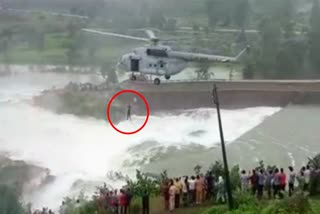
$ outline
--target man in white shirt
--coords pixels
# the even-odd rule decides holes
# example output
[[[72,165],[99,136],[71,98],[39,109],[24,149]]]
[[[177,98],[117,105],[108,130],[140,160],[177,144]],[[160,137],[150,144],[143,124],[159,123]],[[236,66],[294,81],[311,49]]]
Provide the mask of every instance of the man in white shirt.
[[[310,167],[308,164],[306,167],[306,170],[304,171],[305,183],[304,187],[304,191],[308,191],[309,186],[310,182],[310,178],[311,174]]]
[[[289,166],[289,177],[288,181],[289,187],[289,196],[291,196],[293,194],[294,188],[296,177],[296,172],[295,174],[294,170],[292,166]]]
[[[192,176],[191,179],[188,180],[189,186],[189,196],[190,204],[194,204],[195,202],[195,181],[196,183],[195,178],[196,177]]]

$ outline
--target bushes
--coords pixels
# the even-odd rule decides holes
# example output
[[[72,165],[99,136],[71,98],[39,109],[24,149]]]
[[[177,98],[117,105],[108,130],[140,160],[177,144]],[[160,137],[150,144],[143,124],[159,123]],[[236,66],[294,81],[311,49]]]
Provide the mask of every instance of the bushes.
[[[275,201],[273,202],[260,213],[262,214],[278,214],[276,213],[283,214],[307,214],[312,213],[311,206],[307,196],[302,192],[299,192],[289,198],[285,198],[284,200],[279,201]]]
[[[24,212],[24,210],[20,202],[19,203],[19,198],[14,189],[4,185],[0,185],[0,213],[11,214],[23,214]]]
[[[136,198],[131,202],[130,209],[130,213],[135,214],[140,214],[141,210],[141,200],[137,198]]]
[[[289,198],[286,198],[280,201],[279,200],[275,201],[267,202],[259,201],[253,196],[247,193],[237,192],[234,195],[235,210],[229,211],[226,206],[220,207],[215,207],[211,208],[203,214],[313,214],[310,203],[307,196],[302,192],[296,194]]]
[[[217,206],[213,207],[204,212],[203,214],[223,214],[228,212],[228,210],[226,206]]]

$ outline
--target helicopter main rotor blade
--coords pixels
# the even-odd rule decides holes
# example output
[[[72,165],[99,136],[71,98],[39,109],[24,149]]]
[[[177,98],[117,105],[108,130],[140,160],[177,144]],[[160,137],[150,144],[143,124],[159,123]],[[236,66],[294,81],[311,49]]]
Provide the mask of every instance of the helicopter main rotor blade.
[[[157,38],[152,30],[146,30],[146,32],[148,36],[151,40],[156,40],[159,38]]]
[[[137,37],[135,37],[122,34],[118,34],[114,33],[101,31],[97,30],[89,29],[83,28],[85,29],[81,29],[86,32],[94,33],[102,35],[112,36],[116,37],[129,39],[141,41],[145,41],[149,42],[151,40],[147,38]]]

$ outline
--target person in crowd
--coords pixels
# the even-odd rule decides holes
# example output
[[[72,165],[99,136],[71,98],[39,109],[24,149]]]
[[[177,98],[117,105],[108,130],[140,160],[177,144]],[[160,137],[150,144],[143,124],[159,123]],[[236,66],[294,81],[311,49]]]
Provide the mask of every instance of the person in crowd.
[[[280,189],[279,193],[281,199],[282,198],[284,197],[284,194],[286,186],[286,173],[285,175],[284,170],[282,167],[280,170],[279,181],[280,179]]]
[[[116,189],[113,193],[111,190],[110,195],[110,208],[112,213],[117,214],[118,212],[118,204],[119,206],[117,195],[117,191]]]
[[[196,197],[196,193],[195,182],[196,184],[195,176],[191,176],[191,179],[188,181],[189,185],[189,196],[190,204],[194,205]]]
[[[188,206],[188,195],[189,189],[188,176],[185,176],[184,180],[180,182],[182,182],[182,194],[183,206],[186,206],[184,207]]]
[[[62,205],[60,206],[59,213],[62,214],[66,214],[66,209],[67,207],[65,201],[62,201]]]
[[[241,173],[240,177],[241,183],[241,191],[243,192],[247,192],[249,188],[249,176],[247,175],[245,170],[242,170]]]
[[[170,212],[174,211],[175,207],[175,200],[176,196],[177,188],[174,184],[174,182],[171,178],[170,182],[169,195],[169,210]]]
[[[258,182],[258,174],[257,176],[256,171],[254,168],[252,171],[252,175],[250,177],[251,186],[251,190],[253,195],[256,195]]]
[[[216,200],[218,203],[223,202],[221,203],[225,203],[225,187],[224,180],[221,175],[220,177],[219,175],[218,181],[216,185],[217,193]]]
[[[202,194],[200,203],[201,205],[204,201],[206,197],[207,191],[207,185],[205,177],[204,177],[202,173],[200,176],[200,182],[202,186]]]
[[[269,171],[266,175],[265,188],[267,192],[268,198],[269,199],[273,198],[272,197],[272,190],[273,182],[274,174],[272,170],[269,170]]]
[[[213,196],[214,192],[214,178],[212,172],[209,172],[207,176],[206,176],[207,192],[206,198],[207,200],[211,200]]]
[[[125,193],[127,197],[127,204],[126,205],[127,209],[127,213],[130,213],[130,208],[132,197],[131,189],[130,188],[126,188],[128,189],[125,191]]]
[[[120,214],[127,214],[127,206],[128,202],[127,200],[127,196],[122,188],[121,190],[120,188],[120,194],[118,195],[119,207]]]
[[[298,184],[298,188],[303,191],[305,190],[305,177],[303,167],[300,171],[299,175],[297,176]]]
[[[174,185],[176,186],[177,190],[176,189],[175,204],[175,208],[179,208],[180,206],[180,196],[182,193],[182,185],[181,180],[180,178],[176,178]]]
[[[162,195],[164,199],[164,208],[165,210],[169,210],[169,189],[170,187],[168,181],[164,181],[164,182],[161,188]]]
[[[201,176],[197,175],[195,184],[196,194],[196,204],[199,205],[202,203],[203,199],[202,196],[203,198],[203,190],[204,186],[203,181],[200,177]]]
[[[150,200],[149,200],[150,198],[148,193],[147,190],[144,190],[144,192],[142,192],[142,214],[149,214],[150,204]]]
[[[307,165],[305,170],[304,173],[305,178],[304,191],[308,191],[310,183],[311,172],[310,167],[311,166]]]
[[[101,190],[100,191],[100,195],[99,195],[97,200],[98,206],[98,210],[99,212],[103,212],[103,210],[104,210],[106,206],[105,205],[105,201],[106,203],[105,197],[106,197],[104,192]]]
[[[296,178],[296,172],[295,174],[294,170],[292,166],[287,167],[289,168],[289,177],[288,181],[289,189],[289,197],[292,196],[294,189],[295,182]]]
[[[280,192],[279,194],[280,188],[280,175],[279,170],[277,167],[274,171],[273,184],[273,196],[275,199],[278,195],[279,197]]]
[[[111,201],[110,192],[108,191],[106,191],[105,195],[104,208],[105,210],[109,210],[110,208]]]
[[[286,173],[285,175],[284,170],[282,167],[280,170],[280,189],[283,191],[285,191],[286,185]]]
[[[264,184],[265,186],[266,177],[263,169],[260,169],[258,176],[258,180],[257,193],[257,197],[260,201],[261,200],[263,196]]]

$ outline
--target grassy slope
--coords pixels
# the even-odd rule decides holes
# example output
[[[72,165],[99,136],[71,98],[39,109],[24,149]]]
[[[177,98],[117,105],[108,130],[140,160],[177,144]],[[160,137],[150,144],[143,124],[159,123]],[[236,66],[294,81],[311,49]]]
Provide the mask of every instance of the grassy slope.
[[[174,211],[176,212],[173,213],[180,214],[203,214],[213,205],[209,203],[202,206],[197,206],[189,208],[180,208]],[[161,197],[159,197],[151,199],[151,214],[161,214],[170,213],[163,210],[163,202]],[[310,199],[311,204],[311,208],[313,212],[313,213],[317,214],[320,213],[320,197],[314,197]],[[225,205],[224,205],[217,205],[215,206],[226,207]]]
[[[211,203],[208,203],[202,206],[198,206],[186,208],[180,208],[174,211],[176,212],[173,213],[180,214],[204,214],[210,207],[214,206],[218,208],[219,207],[223,210],[227,209],[227,206],[225,205],[213,205],[212,201]],[[155,197],[157,198],[152,198],[150,204],[151,202],[151,214],[161,214],[170,213],[163,210],[163,202],[161,197]],[[316,214],[320,213],[320,197],[312,197],[310,200],[311,204],[311,208],[314,214]]]

